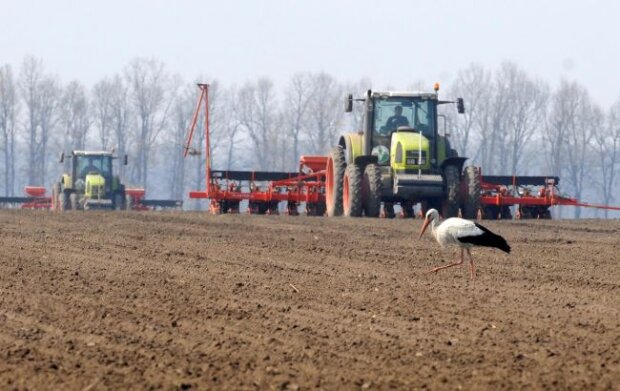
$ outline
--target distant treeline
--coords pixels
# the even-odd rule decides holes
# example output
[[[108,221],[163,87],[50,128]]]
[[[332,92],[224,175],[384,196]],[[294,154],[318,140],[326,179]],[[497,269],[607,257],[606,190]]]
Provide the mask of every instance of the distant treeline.
[[[343,99],[348,91],[359,96],[373,85],[371,79],[343,82],[326,73],[297,73],[278,91],[271,79],[261,78],[238,85],[223,85],[214,77],[198,77],[190,82],[170,71],[160,60],[135,58],[119,73],[102,79],[93,86],[85,86],[77,80],[64,83],[46,70],[42,60],[28,56],[16,70],[9,63],[0,67],[0,194],[16,195],[25,184],[50,186],[63,169],[56,160],[62,151],[69,152],[73,149],[114,149],[119,156],[128,154],[130,163],[127,167],[119,165],[120,173],[127,184],[145,187],[152,198],[185,198],[188,190],[204,188],[204,155],[183,159],[182,147],[198,96],[197,81],[211,83],[210,106],[211,139],[216,169],[295,170],[300,154],[325,154],[341,132],[360,128],[360,106],[351,114],[344,114]],[[575,81],[561,80],[557,89],[552,89],[547,82],[534,78],[514,63],[507,62],[492,71],[476,64],[459,71],[455,80],[440,94],[444,98],[464,97],[467,112],[459,116],[453,107],[444,107],[447,131],[460,155],[471,157],[471,163],[483,166],[483,174],[544,174],[561,176],[562,191],[578,198],[588,195],[590,202],[612,203],[619,186],[615,176],[620,158],[620,99],[609,108],[602,108],[593,103],[586,88]],[[409,86],[393,86],[397,89],[432,90],[432,84],[413,80]],[[193,148],[204,151],[204,134],[198,131]],[[575,218],[581,211],[575,208]]]

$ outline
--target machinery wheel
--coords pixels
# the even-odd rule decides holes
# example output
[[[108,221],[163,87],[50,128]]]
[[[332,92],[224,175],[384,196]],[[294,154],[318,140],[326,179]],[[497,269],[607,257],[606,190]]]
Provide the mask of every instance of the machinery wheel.
[[[61,187],[60,183],[55,183],[52,188],[52,207],[51,209],[55,211],[60,210],[59,205],[59,195],[61,191]]]
[[[426,214],[430,209],[435,209],[440,213],[442,213],[442,205],[443,203],[441,198],[431,198],[433,199],[429,199],[422,201],[421,205],[423,216],[424,218]]]
[[[65,192],[60,192],[59,196],[58,197],[58,205],[60,209],[59,210],[63,211],[70,210],[71,208],[70,199],[69,195]]]
[[[124,198],[122,194],[117,192],[117,193],[114,194],[113,202],[115,211],[116,210],[124,210],[126,209],[126,205],[124,205]]]
[[[505,219],[507,220],[512,219],[512,214],[511,210],[509,206],[502,206],[500,210],[501,212],[501,219]]]
[[[499,212],[499,207],[492,205],[490,206],[485,206],[483,209],[483,219],[492,220],[496,220],[498,216]]]
[[[287,211],[288,215],[293,216],[297,216],[299,215],[298,206],[299,205],[294,202],[287,202]]]
[[[541,206],[540,208],[539,206],[539,213],[540,219],[552,219],[551,212],[548,208],[549,207],[545,207]]]
[[[78,202],[78,198],[76,193],[72,193],[69,195],[69,199],[70,207],[72,210],[77,210],[79,209]]]
[[[381,200],[382,186],[381,173],[379,167],[375,164],[368,164],[364,171],[362,183],[362,194],[364,214],[368,217],[379,217],[381,210]]]
[[[404,218],[415,218],[414,211],[414,206],[412,201],[408,199],[408,201],[401,202],[402,214]]]
[[[391,202],[385,202],[384,205],[383,210],[383,214],[385,218],[389,218],[391,219],[395,217],[394,206],[395,205]]]
[[[468,219],[475,219],[479,210],[481,206],[480,200],[481,188],[481,182],[480,173],[478,169],[474,166],[467,166],[464,171],[465,171],[465,178],[467,186],[467,199],[465,205],[465,213],[464,217]]]
[[[327,213],[329,217],[335,216],[339,216],[343,214],[343,181],[346,165],[344,150],[340,145],[331,149],[327,165],[326,180],[326,203]]]
[[[446,184],[446,202],[447,200],[446,207],[444,218],[455,217],[458,215],[458,211],[460,204],[459,194],[460,186],[460,173],[457,166],[450,165],[446,167],[444,172]]]
[[[324,202],[320,202],[316,203],[306,203],[306,212],[307,216],[324,216],[326,210],[326,206]]]
[[[343,190],[342,201],[344,215],[348,217],[360,217],[362,214],[362,173],[360,167],[355,164],[351,164],[346,167],[343,179]]]

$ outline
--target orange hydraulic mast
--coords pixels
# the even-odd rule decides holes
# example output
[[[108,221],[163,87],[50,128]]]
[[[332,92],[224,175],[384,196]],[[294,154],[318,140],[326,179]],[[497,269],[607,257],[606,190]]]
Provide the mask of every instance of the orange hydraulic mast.
[[[203,99],[205,103],[205,130],[206,152],[206,165],[205,169],[206,171],[205,180],[206,178],[205,188],[206,198],[210,198],[211,176],[211,153],[210,148],[209,125],[209,108],[208,91],[209,85],[199,83],[198,87],[202,90],[198,100],[195,111],[193,115],[184,149],[184,158],[188,155],[192,149],[190,146],[197,123]],[[191,154],[197,154],[199,153],[191,152]]]
[[[206,153],[206,194],[207,198],[210,198],[211,182],[211,156],[210,143],[209,120],[209,103],[208,84],[198,84],[202,91],[202,95],[204,95],[205,105],[205,131]]]

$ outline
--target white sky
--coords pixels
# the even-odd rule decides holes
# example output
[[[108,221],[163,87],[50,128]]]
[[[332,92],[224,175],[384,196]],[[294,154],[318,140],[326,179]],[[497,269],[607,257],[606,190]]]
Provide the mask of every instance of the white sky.
[[[304,71],[325,71],[343,81],[369,77],[377,88],[393,87],[400,90],[417,81],[449,83],[458,70],[476,62],[494,70],[504,60],[513,60],[533,76],[540,77],[554,85],[563,77],[576,80],[587,87],[595,101],[605,108],[620,97],[620,1],[528,0],[513,1],[429,0],[421,1],[313,0],[197,1],[129,0],[83,1],[55,0],[0,0],[0,64],[8,63],[18,68],[27,53],[42,58],[47,70],[58,75],[65,82],[76,79],[90,86],[102,78],[120,71],[136,56],[154,57],[166,63],[169,70],[190,79],[198,75],[210,75],[229,85],[267,75],[282,87],[293,73]]]

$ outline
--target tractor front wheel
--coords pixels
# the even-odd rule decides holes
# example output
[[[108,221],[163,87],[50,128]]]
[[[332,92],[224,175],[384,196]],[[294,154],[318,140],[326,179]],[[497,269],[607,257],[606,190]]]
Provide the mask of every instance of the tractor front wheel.
[[[481,207],[480,197],[481,191],[481,183],[480,172],[476,166],[467,166],[465,169],[465,177],[467,188],[467,199],[465,205],[465,218],[470,219],[475,219]]]
[[[401,202],[402,216],[404,218],[415,218],[413,201],[409,200],[407,201]]]
[[[382,187],[381,172],[379,168],[376,164],[368,164],[365,168],[363,176],[362,189],[363,197],[363,204],[364,212],[367,217],[379,217],[381,210],[381,199]]]
[[[460,204],[459,189],[460,191],[460,173],[457,166],[451,165],[446,167],[444,172],[446,184],[446,203],[445,218],[453,217],[457,217]]]
[[[63,191],[61,191],[58,197],[58,201],[59,207],[61,211],[71,210],[71,207],[69,194]]]
[[[344,150],[340,145],[331,149],[326,170],[326,203],[327,215],[330,217],[343,215],[343,181],[346,165]]]
[[[69,199],[70,207],[72,210],[78,210],[79,208],[78,201],[78,197],[76,193],[72,193],[69,195]]]
[[[362,214],[362,175],[361,168],[355,164],[351,164],[346,167],[343,179],[343,207],[344,215],[348,217],[360,217]]]

